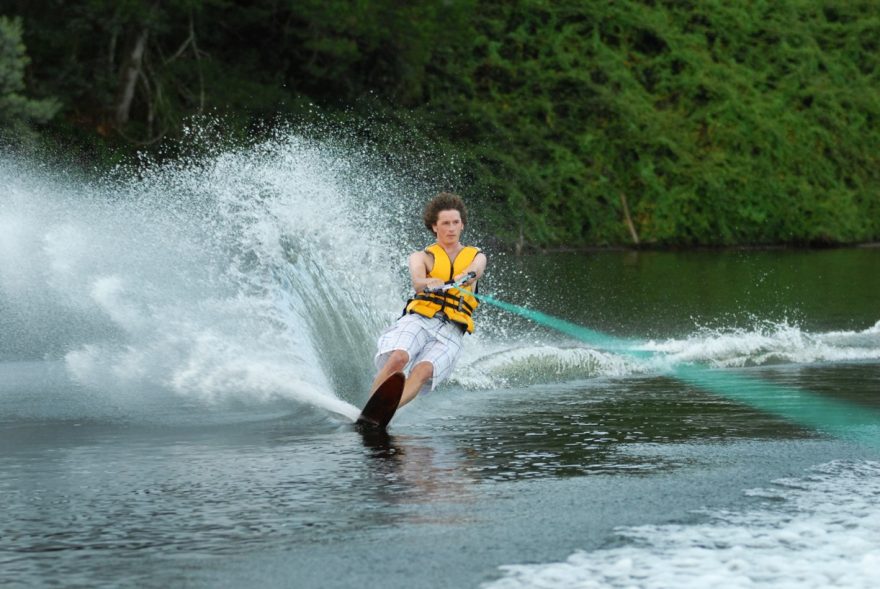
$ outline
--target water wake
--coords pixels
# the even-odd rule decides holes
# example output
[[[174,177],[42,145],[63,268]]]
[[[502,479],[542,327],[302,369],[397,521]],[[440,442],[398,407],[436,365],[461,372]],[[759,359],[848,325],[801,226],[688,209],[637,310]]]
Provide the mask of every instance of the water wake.
[[[675,366],[696,364],[713,368],[735,368],[781,364],[805,364],[880,360],[880,321],[864,330],[811,333],[787,322],[756,322],[752,328],[700,329],[685,338],[657,341],[632,341],[629,348],[636,354],[597,349],[576,343],[560,345],[559,341],[531,342],[500,347],[494,342],[485,342],[458,368],[454,378],[461,386],[473,388],[491,388],[577,380],[601,377],[619,377],[663,373]]]
[[[680,362],[692,362],[727,368],[749,366],[758,366],[779,363],[805,363],[875,360],[880,359],[880,320],[874,325],[862,331],[837,331],[822,333],[809,333],[787,322],[757,322],[752,329],[711,329],[701,330],[686,339],[660,342],[649,342],[643,346],[645,350],[666,355],[672,360]]]
[[[485,589],[567,588],[663,587],[700,588],[710,586],[734,587],[871,588],[880,583],[880,516],[875,508],[876,496],[880,490],[880,463],[869,461],[837,461],[816,468],[805,478],[778,480],[773,488],[750,491],[751,495],[767,500],[761,507],[746,511],[708,513],[709,521],[703,524],[648,526],[622,529],[619,534],[628,544],[619,548],[574,554],[564,562],[540,565],[502,567],[507,576],[496,582],[484,585]]]

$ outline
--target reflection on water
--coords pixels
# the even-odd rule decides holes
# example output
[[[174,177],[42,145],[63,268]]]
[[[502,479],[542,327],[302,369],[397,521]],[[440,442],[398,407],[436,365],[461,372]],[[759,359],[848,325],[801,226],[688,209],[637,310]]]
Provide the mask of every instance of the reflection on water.
[[[0,561],[5,575],[47,568],[66,575],[76,568],[78,555],[99,551],[136,551],[140,554],[197,553],[211,555],[239,552],[247,546],[281,546],[288,542],[339,540],[358,529],[400,525],[404,521],[452,522],[461,519],[453,513],[444,513],[444,504],[464,504],[475,499],[472,477],[462,454],[426,438],[381,435],[362,437],[347,427],[332,433],[297,436],[285,431],[283,420],[202,430],[127,431],[123,426],[76,426],[76,445],[41,447],[32,443],[42,436],[64,436],[64,432],[38,424],[18,427],[18,442],[0,456],[0,492],[6,516],[0,526]]]
[[[517,270],[492,274],[493,292],[504,300],[525,305],[585,326],[622,337],[649,338],[681,337],[692,333],[695,325],[751,328],[755,320],[792,321],[809,331],[842,330],[862,330],[878,321],[877,294],[880,290],[880,249],[872,249],[643,252],[603,252],[524,256],[508,263]],[[522,276],[528,277],[529,290],[521,288]],[[534,300],[525,299],[529,292],[538,293]]]
[[[404,510],[403,517],[408,521],[428,521],[436,523],[459,521],[461,517],[453,513],[444,514],[437,508],[442,504],[462,504],[475,500],[478,495],[470,488],[480,479],[470,474],[469,459],[453,449],[446,449],[432,444],[431,439],[408,436],[396,436],[380,431],[360,431],[368,459],[368,473],[364,484],[370,485],[374,491],[375,506],[408,506],[417,507],[429,505],[433,508],[429,514],[421,510]]]
[[[686,443],[723,443],[746,439],[808,439],[818,435],[799,426],[666,378],[641,378],[555,389],[535,388],[531,395],[500,402],[492,414],[475,416],[449,426],[447,433],[458,442],[472,461],[471,472],[483,479],[494,480],[603,474],[649,474],[683,466],[684,462],[674,457],[639,452],[646,445]]]

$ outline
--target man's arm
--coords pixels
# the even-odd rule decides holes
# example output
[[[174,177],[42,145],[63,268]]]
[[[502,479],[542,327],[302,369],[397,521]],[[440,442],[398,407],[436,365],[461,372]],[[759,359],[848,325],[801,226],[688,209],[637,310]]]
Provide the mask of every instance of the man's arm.
[[[474,272],[477,276],[475,278],[470,280],[465,283],[467,285],[471,285],[481,278],[485,271],[487,260],[486,256],[481,252],[476,255],[474,259],[464,272],[454,277],[456,281],[458,281],[470,272]]]
[[[433,266],[433,257],[425,251],[417,251],[410,255],[408,264],[414,291],[421,292],[427,288],[439,288],[443,286],[443,281],[439,279],[427,277],[427,274]]]

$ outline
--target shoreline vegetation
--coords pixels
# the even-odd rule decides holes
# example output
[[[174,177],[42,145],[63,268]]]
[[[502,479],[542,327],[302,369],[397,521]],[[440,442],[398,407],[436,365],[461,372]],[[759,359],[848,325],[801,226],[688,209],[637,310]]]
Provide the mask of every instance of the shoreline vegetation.
[[[880,242],[876,241],[868,242],[846,243],[791,244],[787,243],[767,244],[740,244],[726,245],[696,244],[686,245],[664,244],[616,244],[542,247],[531,244],[517,248],[515,244],[499,242],[493,249],[508,250],[518,255],[525,254],[533,254],[542,255],[564,253],[633,252],[637,253],[691,251],[689,252],[708,251],[747,252],[778,251],[793,251],[808,250],[819,251],[841,249],[880,249]]]
[[[303,0],[298,2],[205,0],[62,3],[10,0],[0,14],[0,145],[4,150],[51,154],[89,169],[106,170],[144,154],[170,159],[195,119],[223,120],[223,140],[239,145],[285,121],[340,129],[413,167],[421,178],[447,178],[442,188],[460,191],[481,214],[483,230],[514,251],[637,249],[876,246],[880,238],[880,0],[835,3],[822,0],[784,0],[746,3],[645,0],[573,1],[429,0],[404,6],[394,0]]]

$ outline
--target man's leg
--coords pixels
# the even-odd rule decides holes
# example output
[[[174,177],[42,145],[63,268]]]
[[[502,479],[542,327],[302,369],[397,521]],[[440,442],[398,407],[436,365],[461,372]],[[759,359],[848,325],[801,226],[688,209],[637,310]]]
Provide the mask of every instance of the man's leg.
[[[371,395],[375,392],[384,381],[394,373],[403,371],[409,361],[409,354],[403,350],[393,350],[384,364],[378,372],[371,386]]]
[[[406,381],[401,399],[399,403],[398,408],[403,406],[416,397],[419,392],[427,381],[433,377],[433,363],[424,361],[416,364],[411,371]]]

